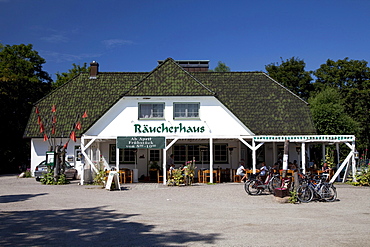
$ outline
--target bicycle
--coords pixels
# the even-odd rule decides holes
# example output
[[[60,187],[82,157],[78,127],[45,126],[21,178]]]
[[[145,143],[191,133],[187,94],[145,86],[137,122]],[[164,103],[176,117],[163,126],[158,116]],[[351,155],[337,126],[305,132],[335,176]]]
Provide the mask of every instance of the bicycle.
[[[258,175],[252,174],[250,177],[244,184],[244,188],[246,192],[250,195],[258,195],[262,193],[265,189],[268,189],[270,193],[274,193],[275,188],[279,188],[282,182],[281,183],[280,175],[278,174],[274,174],[274,173],[273,169],[269,168],[268,170],[268,174],[265,180],[263,181],[262,182],[261,177],[258,173]]]
[[[327,177],[325,176],[315,176],[314,179],[309,179],[306,175],[302,180],[302,184],[298,187],[297,192],[297,196],[299,201],[306,203],[311,201],[315,198],[323,200],[329,202],[335,201],[337,197],[337,194],[335,186],[331,183],[326,182]]]

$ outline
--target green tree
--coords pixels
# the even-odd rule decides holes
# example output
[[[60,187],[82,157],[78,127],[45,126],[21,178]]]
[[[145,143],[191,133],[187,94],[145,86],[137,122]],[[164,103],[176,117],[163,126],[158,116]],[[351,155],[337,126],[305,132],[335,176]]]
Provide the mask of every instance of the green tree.
[[[341,98],[344,100],[345,112],[353,118],[358,123],[360,130],[359,134],[356,136],[357,140],[356,145],[359,150],[363,150],[368,148],[370,144],[369,139],[370,141],[370,103],[369,99],[370,93],[370,69],[367,62],[363,60],[350,60],[347,58],[335,61],[328,59],[325,64],[323,64],[313,73],[317,78],[314,84],[316,91],[320,91],[328,87],[336,88],[339,90]]]
[[[344,102],[341,98],[339,90],[335,88],[328,87],[322,91],[315,96],[309,99],[310,108],[314,124],[317,130],[318,134],[326,135],[347,134],[354,134],[354,135],[358,133],[358,125],[345,111],[345,107]]]
[[[53,89],[54,89],[64,84],[82,72],[89,72],[89,68],[87,67],[87,63],[84,63],[82,67],[79,65],[77,65],[74,63],[72,64],[73,68],[68,70],[68,72],[59,73],[58,71],[56,74],[57,78],[55,82],[52,85]]]
[[[319,90],[326,87],[326,86],[335,87],[341,90],[341,95],[346,95],[350,89],[355,88],[361,89],[365,86],[369,84],[369,75],[370,71],[366,61],[362,60],[351,60],[350,61],[348,57],[341,60],[335,61],[328,59],[325,64],[320,65],[320,68],[313,72],[317,79],[314,84],[316,89]]]
[[[311,72],[305,71],[305,61],[294,57],[291,58],[284,61],[281,57],[281,64],[276,63],[272,63],[265,66],[266,72],[267,70],[268,75],[300,97],[306,100],[309,98],[310,93],[313,89],[312,81]]]
[[[29,115],[32,108],[32,104],[49,92],[51,87],[51,79],[47,72],[42,70],[42,65],[46,62],[33,48],[32,44],[11,45],[13,46],[0,44],[0,102],[3,107],[0,112],[1,124],[1,136],[3,140],[0,144],[0,172],[15,172],[19,165],[25,164],[29,165],[28,156],[29,158],[29,141],[23,139],[23,133],[26,126]]]
[[[224,63],[221,61],[219,61],[217,66],[216,66],[214,70],[208,70],[211,72],[229,72],[231,71],[229,67]]]

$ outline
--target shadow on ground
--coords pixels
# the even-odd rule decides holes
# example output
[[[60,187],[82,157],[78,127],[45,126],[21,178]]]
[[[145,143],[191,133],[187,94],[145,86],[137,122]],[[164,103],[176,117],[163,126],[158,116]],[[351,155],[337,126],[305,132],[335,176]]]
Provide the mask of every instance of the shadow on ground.
[[[25,201],[31,198],[38,196],[46,195],[48,193],[41,193],[39,194],[27,194],[9,195],[4,195],[0,196],[0,203],[9,203],[14,202]]]
[[[200,234],[188,231],[174,231],[163,233],[156,230],[154,225],[138,223],[128,219],[137,216],[134,214],[129,215],[117,213],[111,210],[106,210],[100,207],[83,208],[64,210],[13,211],[4,212],[0,212],[0,246],[170,246],[189,245],[193,243],[202,244],[214,244],[219,234]]]

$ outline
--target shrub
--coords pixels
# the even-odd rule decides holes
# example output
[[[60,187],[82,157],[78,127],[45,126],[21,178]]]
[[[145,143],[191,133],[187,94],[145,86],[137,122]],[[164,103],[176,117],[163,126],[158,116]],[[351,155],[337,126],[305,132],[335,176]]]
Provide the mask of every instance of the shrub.
[[[94,185],[100,185],[104,186],[107,176],[107,174],[104,170],[100,170],[96,175],[94,178]]]
[[[42,184],[51,185],[61,185],[69,183],[69,181],[67,180],[65,175],[63,174],[59,176],[57,181],[55,181],[54,175],[54,171],[52,169],[48,169],[48,171],[44,176],[44,177],[40,179],[40,181]]]
[[[370,173],[369,169],[362,168],[361,172],[357,175],[355,177],[357,182],[353,182],[352,184],[356,186],[370,186]]]
[[[24,177],[27,178],[31,178],[32,176],[31,171],[28,167],[24,174]]]
[[[298,196],[296,190],[292,190],[291,192],[290,190],[290,196],[288,202],[293,204],[298,202]]]

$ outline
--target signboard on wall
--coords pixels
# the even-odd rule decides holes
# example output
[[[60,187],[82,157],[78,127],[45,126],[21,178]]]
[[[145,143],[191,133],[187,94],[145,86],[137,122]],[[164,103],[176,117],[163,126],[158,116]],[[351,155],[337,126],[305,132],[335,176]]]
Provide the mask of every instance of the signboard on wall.
[[[128,148],[141,149],[164,149],[165,147],[165,137],[154,137],[134,136],[121,136],[117,137],[117,148],[124,149]]]

